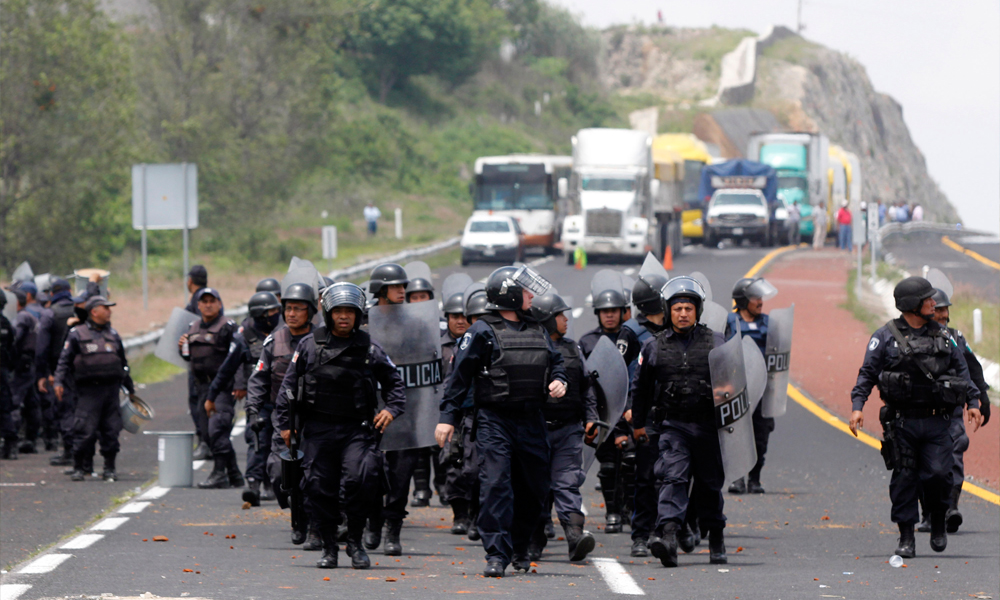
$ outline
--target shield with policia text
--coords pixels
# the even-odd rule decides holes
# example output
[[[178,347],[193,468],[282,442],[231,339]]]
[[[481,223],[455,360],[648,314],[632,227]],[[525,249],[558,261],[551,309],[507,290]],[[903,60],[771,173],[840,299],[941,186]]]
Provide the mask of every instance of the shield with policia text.
[[[768,318],[768,329],[764,354],[767,372],[767,385],[762,400],[762,416],[770,418],[782,416],[786,412],[787,404],[787,391],[789,380],[790,354],[792,342],[792,336],[794,317],[794,306],[771,311]]]
[[[724,344],[713,349],[709,354],[709,361],[715,408],[715,416],[726,483],[730,483],[746,475],[757,461],[753,432],[752,415],[759,397],[752,399],[747,385],[748,381],[744,356],[744,348],[741,337],[737,334]]]
[[[597,386],[598,412],[600,423],[598,424],[599,432],[593,446],[584,444],[582,451],[583,457],[583,471],[586,475],[595,459],[597,447],[606,440],[624,412],[627,398],[629,381],[627,368],[621,354],[614,343],[605,336],[601,336],[589,357],[585,359],[584,372],[592,378],[592,383]]]
[[[190,324],[202,318],[181,308],[174,308],[154,351],[155,356],[185,370],[189,368],[189,362],[182,359],[179,353],[178,342],[181,336],[189,331]]]
[[[434,301],[404,304],[376,306],[369,309],[369,332],[372,338],[380,344],[395,365],[404,382],[406,399],[405,413],[387,427],[381,443],[380,450],[402,450],[435,446],[434,431],[440,417],[440,403],[444,390],[441,360],[441,338],[438,307]],[[381,409],[382,399],[380,394],[379,403]]]

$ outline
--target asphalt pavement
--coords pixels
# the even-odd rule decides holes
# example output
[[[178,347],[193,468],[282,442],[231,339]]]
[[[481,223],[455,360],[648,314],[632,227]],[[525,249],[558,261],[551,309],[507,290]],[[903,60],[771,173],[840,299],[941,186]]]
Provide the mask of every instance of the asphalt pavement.
[[[1000,271],[944,244],[940,233],[919,232],[902,235],[892,235],[885,241],[884,250],[891,254],[894,261],[915,275],[919,275],[924,265],[941,270],[950,277],[957,290],[974,291],[991,302],[1000,302]],[[979,235],[964,235],[959,232],[949,233],[949,238],[962,247],[977,253],[995,263],[1000,262],[1000,240]]]
[[[930,552],[927,534],[918,534],[917,558],[907,560],[906,568],[892,568],[887,562],[896,543],[896,529],[889,521],[888,474],[877,451],[833,428],[794,402],[777,422],[762,479],[768,493],[761,496],[726,496],[728,566],[709,565],[706,544],[680,559],[680,568],[667,570],[654,559],[631,559],[628,534],[604,534],[602,498],[594,488],[595,470],[584,485],[587,528],[596,534],[599,545],[585,564],[569,564],[564,542],[553,539],[534,572],[496,580],[482,578],[482,545],[449,533],[451,511],[438,506],[413,510],[401,535],[405,553],[397,559],[372,552],[373,569],[354,572],[342,552],[340,570],[314,569],[318,553],[303,551],[288,540],[288,516],[273,503],[243,511],[238,490],[150,489],[92,526],[3,576],[1,597],[30,599],[86,595],[138,596],[146,591],[161,597],[240,598],[385,597],[436,598],[445,593],[471,593],[493,597],[529,594],[533,597],[562,598],[637,595],[709,598],[779,598],[998,597],[1000,588],[1000,536],[997,506],[967,494],[962,497],[965,524],[942,555]],[[754,248],[706,249],[695,246],[676,260],[674,275],[700,270],[709,276],[718,301],[724,303],[732,284],[767,252]],[[42,518],[31,511],[35,501],[52,502],[50,488],[38,485],[17,490],[19,504],[7,511],[8,487],[3,488],[4,546],[10,524],[40,531],[42,520],[58,522],[64,535],[85,524],[97,510],[64,513],[77,497],[70,489],[60,506],[43,505]],[[576,336],[596,325],[590,310],[582,307],[592,275],[605,264],[578,271],[557,258],[536,260],[536,266],[563,294],[574,296]],[[124,489],[135,486],[155,469],[155,447],[143,438],[124,436],[137,478]],[[183,405],[184,381],[175,379],[147,392],[158,412],[163,404]],[[476,279],[487,276],[493,266],[465,268]],[[458,267],[437,270],[437,284]],[[87,481],[78,488],[105,486]],[[195,475],[198,481],[207,475],[207,467]]]

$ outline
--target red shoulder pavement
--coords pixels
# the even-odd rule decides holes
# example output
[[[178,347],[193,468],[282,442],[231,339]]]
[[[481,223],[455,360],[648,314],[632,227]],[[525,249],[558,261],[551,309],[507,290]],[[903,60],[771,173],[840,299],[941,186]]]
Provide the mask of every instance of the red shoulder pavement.
[[[795,385],[833,414],[848,421],[851,411],[850,392],[855,383],[871,332],[865,324],[857,320],[847,308],[847,275],[854,265],[847,255],[837,250],[789,252],[778,256],[767,270],[766,276],[779,290],[779,294],[765,306],[767,311],[795,304],[795,321],[791,378]],[[970,446],[965,456],[966,475],[971,475],[976,483],[995,490],[1000,489],[1000,463],[996,458],[1000,453],[1000,422],[994,416],[989,424],[975,433],[969,433]],[[876,388],[865,407],[865,430],[876,437],[882,437],[877,412],[882,405]]]

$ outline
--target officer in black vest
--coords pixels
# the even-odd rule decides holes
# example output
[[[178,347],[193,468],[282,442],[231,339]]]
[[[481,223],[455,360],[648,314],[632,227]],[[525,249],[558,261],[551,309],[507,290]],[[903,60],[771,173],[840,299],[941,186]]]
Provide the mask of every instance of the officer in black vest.
[[[259,359],[248,380],[245,407],[247,415],[247,428],[263,438],[269,440],[270,451],[266,460],[266,471],[270,486],[281,508],[290,508],[288,491],[281,488],[281,463],[278,455],[286,445],[275,426],[274,408],[280,387],[299,342],[313,330],[312,319],[316,311],[316,296],[312,287],[304,283],[297,283],[289,286],[281,301],[284,324],[276,328],[264,341]],[[297,545],[305,543],[307,536],[308,521],[302,521],[300,529],[292,529],[292,542]],[[296,510],[305,509],[301,506],[297,506]]]
[[[15,366],[11,379],[12,398],[10,404],[0,416],[0,432],[4,440],[4,456],[10,459],[16,459],[20,448],[18,440],[22,419],[22,408],[27,405],[31,406],[36,392],[34,372],[34,365],[37,342],[38,319],[27,307],[33,298],[24,288],[30,284],[25,283],[11,290],[17,299],[18,310],[14,325]],[[31,282],[30,287],[35,287]]]
[[[85,460],[93,456],[96,442],[99,436],[104,463],[103,476],[105,481],[117,481],[115,460],[120,448],[118,436],[123,426],[120,409],[120,390],[123,386],[129,394],[134,394],[134,386],[128,371],[128,365],[123,344],[118,334],[110,325],[112,302],[99,295],[88,298],[86,305],[88,321],[72,328],[68,334],[54,377],[54,388],[57,399],[61,400],[71,380],[76,396],[76,406],[74,418],[74,471],[71,477],[72,481],[83,481],[85,477]]]
[[[187,333],[182,335],[178,342],[180,356],[191,363],[191,373],[194,379],[201,430],[205,436],[203,442],[211,448],[214,463],[213,470],[205,481],[197,486],[203,489],[241,487],[245,484],[230,438],[235,410],[231,385],[218,390],[212,390],[212,383],[229,353],[237,327],[234,321],[225,318],[221,313],[221,297],[216,289],[206,287],[200,290],[198,304],[201,319],[192,323]]]
[[[659,456],[655,468],[659,489],[658,511],[655,529],[649,543],[650,552],[666,567],[677,567],[678,537],[690,503],[695,505],[701,530],[709,532],[710,563],[723,564],[727,562],[723,533],[725,525],[724,503],[721,491],[725,478],[716,423],[708,355],[713,348],[724,343],[723,336],[698,323],[706,296],[702,286],[691,277],[675,277],[661,290],[671,325],[647,341],[642,346],[631,388],[634,433],[637,443],[648,443],[647,423],[654,424],[659,432]],[[689,487],[693,476],[694,484],[689,498]]]
[[[24,424],[23,437],[19,449],[22,454],[33,454],[38,452],[37,443],[40,432],[46,450],[55,450],[56,430],[54,416],[54,398],[48,388],[43,389],[38,386],[39,368],[43,374],[48,371],[47,366],[39,364],[46,362],[49,356],[48,337],[43,335],[43,331],[51,330],[54,319],[53,313],[45,305],[48,295],[39,289],[34,282],[23,282],[18,287],[27,294],[27,302],[23,308],[36,318],[34,363],[31,370],[33,380],[32,389],[23,397],[21,411]]]
[[[892,503],[891,519],[899,526],[900,536],[896,554],[905,558],[915,557],[914,525],[919,521],[918,496],[921,488],[931,519],[931,549],[941,553],[947,546],[946,517],[949,496],[953,485],[954,441],[951,432],[951,422],[964,406],[968,406],[968,420],[975,432],[981,424],[979,391],[971,381],[965,359],[945,327],[934,321],[934,287],[923,277],[909,277],[898,283],[894,290],[895,306],[903,314],[876,331],[868,343],[866,354],[851,396],[853,409],[849,426],[855,436],[864,423],[863,408],[873,387],[877,386],[885,406],[880,411],[880,420],[884,429],[882,453],[892,473],[889,486]]]
[[[13,375],[18,357],[15,347],[15,337],[14,326],[2,312],[8,301],[6,294],[0,292],[0,433],[4,434],[0,441],[3,445],[2,452],[2,459],[17,459],[16,438],[15,436],[13,444],[8,445],[6,438],[6,430],[14,426],[7,423],[14,411],[11,384],[11,379]],[[14,431],[16,435],[16,427]]]
[[[475,383],[474,401],[477,414],[472,435],[477,447],[481,506],[478,518],[478,530],[482,538],[487,560],[484,576],[503,577],[506,566],[513,562],[515,570],[529,571],[528,544],[549,489],[548,438],[542,407],[549,397],[560,398],[565,395],[567,378],[562,357],[542,327],[529,317],[533,296],[543,294],[552,286],[527,266],[496,269],[487,280],[486,293],[491,313],[483,316],[468,330],[461,340],[442,402],[441,417],[434,436],[441,447],[450,442],[466,396]]]
[[[287,444],[293,434],[290,411],[300,415],[304,475],[302,485],[308,514],[318,526],[323,545],[323,555],[316,565],[321,568],[337,567],[337,527],[341,519],[341,504],[348,518],[347,551],[354,569],[367,569],[371,565],[362,542],[363,529],[372,504],[378,502],[379,485],[377,437],[405,408],[404,384],[395,366],[379,345],[364,331],[359,329],[365,305],[365,294],[358,286],[344,281],[325,288],[322,297],[324,325],[301,339],[276,401],[275,416],[276,426]],[[386,408],[376,414],[378,386]]]
[[[467,535],[472,521],[472,516],[478,512],[478,494],[473,494],[473,484],[478,480],[474,471],[465,469],[465,447],[462,443],[462,438],[456,434],[453,438],[453,442],[443,452],[447,473],[444,492],[444,496],[453,511],[453,523],[450,532],[455,535]],[[464,312],[464,293],[455,293],[444,301],[443,311],[447,320],[447,329],[443,332],[441,340],[443,376],[446,381],[453,368],[453,361],[457,348],[457,343],[469,328],[469,324]],[[463,404],[463,413],[472,409],[472,394],[470,393]],[[459,422],[464,422],[464,413]]]
[[[658,449],[659,434],[655,424],[651,423],[646,427],[649,443],[636,446],[635,452],[635,474],[633,495],[625,494],[626,501],[631,503],[632,515],[631,520],[632,557],[648,557],[648,540],[655,525],[657,500],[654,467],[659,454]],[[617,338],[617,346],[627,364],[630,382],[636,369],[642,344],[666,327],[663,300],[660,291],[668,281],[664,276],[657,274],[647,274],[639,277],[633,287],[632,299],[639,312],[639,316],[628,320],[623,325]],[[628,405],[624,415],[626,422],[631,423],[632,413]]]
[[[217,397],[226,389],[233,388],[232,396],[236,401],[246,399],[249,375],[260,359],[265,339],[275,328],[280,320],[280,302],[271,292],[257,292],[248,301],[248,316],[240,326],[230,345],[230,351],[211,384],[208,394],[209,399]],[[270,497],[265,499],[275,499],[269,492],[270,485],[265,475],[265,466],[270,450],[270,431],[257,432],[248,426],[245,430],[245,438],[248,444],[246,470],[247,487],[242,494],[243,500],[254,506],[259,506],[261,498],[260,489],[262,481],[266,483],[265,491]]]
[[[54,375],[62,349],[69,331],[69,320],[75,317],[74,299],[71,295],[69,282],[61,278],[57,278],[52,281],[49,309],[53,317],[40,324],[38,339],[38,348],[46,348],[45,353],[36,353],[36,361],[35,365],[38,390],[43,394],[53,393]],[[61,433],[63,445],[63,454],[50,458],[50,466],[67,466],[73,464],[72,415],[74,407],[71,393],[64,393],[63,401],[55,402],[53,417]]]
[[[591,533],[583,530],[585,516],[582,510],[582,498],[580,487],[586,476],[582,469],[582,450],[584,441],[592,442],[598,433],[593,423],[599,420],[596,395],[591,385],[590,376],[585,372],[582,352],[575,340],[567,337],[568,320],[564,312],[572,309],[558,294],[550,293],[534,299],[531,311],[532,317],[544,327],[562,356],[567,377],[566,394],[560,398],[549,397],[542,408],[548,431],[551,488],[542,514],[529,546],[528,556],[530,560],[538,560],[547,542],[544,525],[551,522],[551,509],[554,504],[567,543],[570,561],[581,561],[595,548],[595,539]]]

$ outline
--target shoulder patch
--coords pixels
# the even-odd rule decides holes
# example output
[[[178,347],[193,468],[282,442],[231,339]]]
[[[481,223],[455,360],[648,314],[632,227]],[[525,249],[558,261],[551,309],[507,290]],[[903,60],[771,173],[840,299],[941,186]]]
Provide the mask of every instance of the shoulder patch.
[[[627,352],[629,345],[627,341],[623,339],[619,339],[616,344],[619,351],[623,357]]]
[[[262,345],[266,346],[267,345],[274,342],[274,340],[273,336],[269,334],[264,340]]]
[[[264,368],[263,359],[259,359],[256,365],[255,370],[256,371],[262,371]]]
[[[296,363],[299,356],[299,352],[297,350],[293,355],[292,360],[291,358],[291,363]]]
[[[460,345],[460,349],[465,350],[471,342],[471,334],[467,332],[467,333],[463,335]]]
[[[235,342],[231,342],[229,348],[229,353],[233,353],[236,349],[236,344]]]
[[[879,343],[879,339],[876,337],[872,337],[868,345],[868,349],[869,351],[873,351],[878,347]]]
[[[238,333],[242,334],[244,330],[244,328],[241,324],[238,329]]]
[[[638,365],[640,365],[640,367],[643,363],[643,356],[640,352],[640,354],[638,358]]]

